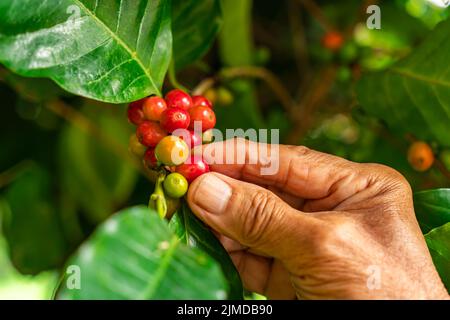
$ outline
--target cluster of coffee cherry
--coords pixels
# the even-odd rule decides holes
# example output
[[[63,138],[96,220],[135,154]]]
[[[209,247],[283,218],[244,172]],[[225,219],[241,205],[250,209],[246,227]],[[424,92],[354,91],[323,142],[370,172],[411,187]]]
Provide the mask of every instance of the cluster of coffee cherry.
[[[202,96],[191,96],[182,90],[176,89],[171,91],[163,98],[156,96],[148,97],[132,103],[128,106],[128,118],[131,123],[137,126],[136,133],[131,136],[129,146],[131,153],[142,159],[145,167],[149,169],[167,173],[164,177],[162,183],[164,195],[175,199],[183,197],[187,191],[189,183],[199,176],[209,171],[209,166],[203,161],[202,157],[191,153],[192,147],[211,142],[213,137],[212,130],[216,123],[216,119],[212,104],[208,99]]]

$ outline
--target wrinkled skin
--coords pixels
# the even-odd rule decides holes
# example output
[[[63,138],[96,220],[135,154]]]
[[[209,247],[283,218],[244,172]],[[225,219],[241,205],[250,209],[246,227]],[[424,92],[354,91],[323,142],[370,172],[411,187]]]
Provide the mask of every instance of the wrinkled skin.
[[[411,188],[403,176],[391,168],[376,164],[360,164],[298,146],[280,146],[280,165],[277,175],[261,176],[260,171],[262,164],[211,164],[212,173],[205,174],[193,182],[188,193],[188,201],[195,214],[213,229],[232,258],[247,289],[267,296],[272,299],[449,299],[448,295],[436,271],[415,217]],[[224,151],[226,143],[216,143],[208,147]],[[233,146],[248,145],[248,141],[236,139]],[[211,153],[204,152],[205,161],[211,161]]]

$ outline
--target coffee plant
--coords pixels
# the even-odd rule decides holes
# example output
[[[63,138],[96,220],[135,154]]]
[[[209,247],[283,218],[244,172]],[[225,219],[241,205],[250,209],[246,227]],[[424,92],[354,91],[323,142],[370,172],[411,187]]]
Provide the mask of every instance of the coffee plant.
[[[213,128],[280,129],[280,143],[302,145],[360,162],[381,162],[397,169],[411,182],[417,217],[440,277],[450,291],[450,9],[438,7],[425,0],[376,1],[381,11],[381,29],[367,28],[366,1],[329,2],[325,1],[179,0],[0,0],[0,96],[2,100],[1,122],[0,193],[1,249],[8,253],[8,259],[0,259],[0,266],[12,264],[21,274],[37,276],[51,269],[59,280],[53,282],[55,299],[255,299],[255,294],[245,291],[236,268],[214,233],[192,213],[184,197],[192,181],[209,170],[208,164],[191,150],[214,141]],[[8,273],[0,271],[0,285]]]

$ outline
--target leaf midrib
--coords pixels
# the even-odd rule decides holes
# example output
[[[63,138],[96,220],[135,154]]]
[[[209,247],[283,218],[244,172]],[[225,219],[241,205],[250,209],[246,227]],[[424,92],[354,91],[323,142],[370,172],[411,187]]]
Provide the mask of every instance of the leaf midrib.
[[[92,12],[79,0],[72,0],[80,6],[82,10],[107,31],[116,42],[123,47],[138,64],[143,71],[153,87],[160,96],[160,92],[158,88],[155,84],[148,70],[145,66],[143,62],[139,58],[137,52],[134,51],[119,37],[102,21]]]
[[[402,69],[398,68],[392,68],[391,67],[390,72],[396,73],[400,75],[405,77],[410,78],[424,82],[430,83],[431,84],[438,85],[450,88],[450,82],[438,80],[439,79],[434,79],[418,74]]]
[[[160,265],[154,274],[154,281],[148,284],[144,289],[138,299],[140,300],[153,297],[157,289],[161,283],[164,278],[165,274],[168,269],[171,259],[174,256],[176,249],[180,243],[179,239],[174,236],[171,240],[165,254],[160,261]]]

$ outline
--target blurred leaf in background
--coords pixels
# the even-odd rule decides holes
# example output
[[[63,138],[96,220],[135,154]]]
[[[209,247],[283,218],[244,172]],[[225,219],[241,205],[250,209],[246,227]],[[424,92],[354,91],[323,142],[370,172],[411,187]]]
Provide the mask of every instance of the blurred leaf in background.
[[[132,133],[131,127],[126,121],[124,106],[92,105],[88,102],[82,109],[83,114],[96,126],[102,134],[108,137],[117,152],[116,153],[103,144],[101,140],[97,139],[76,126],[69,124],[62,130],[60,139],[59,152],[59,168],[62,179],[61,187],[63,192],[72,198],[79,207],[87,214],[86,218],[93,226],[103,221],[111,214],[124,205],[134,189],[138,174],[132,165],[131,159],[127,151],[129,138]]]
[[[7,251],[8,251],[6,243],[0,233],[0,300],[42,300],[51,299],[55,287],[57,283],[57,276],[56,272],[45,272],[35,276],[29,276],[21,274],[12,266]]]
[[[194,62],[203,56],[208,50],[212,44],[218,32],[222,22],[221,15],[221,8],[219,0],[198,0],[196,1],[172,0],[172,16],[173,42],[173,57],[175,64],[175,68],[178,70]]]
[[[2,222],[3,232],[7,241],[12,262],[19,271],[25,274],[36,274],[44,270],[59,268],[65,262],[65,243],[52,194],[53,187],[48,172],[33,163],[10,185],[4,196],[2,208]]]
[[[450,50],[450,20],[440,23],[430,35],[411,55],[383,73],[376,73],[365,76],[358,85],[358,95],[361,103],[367,112],[381,119],[387,123],[392,131],[403,133],[409,133],[421,139],[436,141],[443,146],[450,146],[448,126],[450,122],[450,72],[448,72],[448,54]]]

